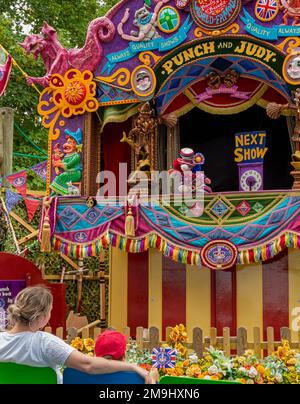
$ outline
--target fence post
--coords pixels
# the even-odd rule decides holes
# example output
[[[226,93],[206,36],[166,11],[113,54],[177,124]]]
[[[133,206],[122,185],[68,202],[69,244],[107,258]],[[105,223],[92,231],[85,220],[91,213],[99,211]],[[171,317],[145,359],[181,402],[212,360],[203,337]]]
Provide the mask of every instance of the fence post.
[[[170,332],[172,331],[172,327],[168,326],[167,328],[166,326],[166,342],[169,343],[170,341]]]
[[[143,339],[143,327],[137,327],[136,332],[136,341],[138,349],[143,349],[144,344],[142,343],[144,342]]]
[[[228,327],[224,327],[223,330],[223,349],[226,356],[230,356],[231,352],[230,339],[230,328]]]
[[[209,345],[213,347],[216,347],[217,343],[217,329],[215,327],[211,327],[213,328],[210,328],[210,340]]]
[[[154,348],[160,347],[159,346],[159,329],[156,327],[150,327],[149,332],[150,339],[149,344],[150,353]]]
[[[124,327],[123,332],[124,335],[128,338],[129,338],[131,334],[130,327]]]
[[[260,328],[258,327],[254,327],[253,331],[254,341],[254,351],[255,355],[259,358],[261,358],[261,343],[260,332]]]
[[[248,346],[247,337],[247,331],[245,328],[241,327],[237,329],[237,355],[240,356],[244,354]]]
[[[64,330],[63,327],[58,327],[56,330],[56,336],[61,339],[63,339]]]
[[[270,355],[274,352],[274,328],[272,327],[267,327],[267,354]]]
[[[93,336],[95,341],[97,338],[101,333],[101,328],[97,327],[95,327],[93,331]]]
[[[281,340],[287,340],[290,344],[291,342],[291,333],[290,329],[286,327],[282,327],[280,330]]]
[[[89,329],[88,327],[84,327],[83,329],[82,327],[82,337],[83,339],[88,338],[89,338]]]
[[[199,359],[203,357],[203,332],[201,328],[195,327],[193,330],[193,338],[192,347],[193,349],[196,353]]]

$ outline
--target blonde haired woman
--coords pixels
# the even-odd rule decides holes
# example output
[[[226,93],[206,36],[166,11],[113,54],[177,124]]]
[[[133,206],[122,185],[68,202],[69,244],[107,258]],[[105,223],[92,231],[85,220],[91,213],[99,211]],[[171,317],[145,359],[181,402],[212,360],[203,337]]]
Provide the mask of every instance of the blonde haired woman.
[[[60,367],[64,366],[92,374],[96,374],[113,373],[119,371],[133,371],[139,374],[147,381],[148,373],[139,367],[128,363],[87,356],[79,352],[54,335],[45,332],[39,331],[45,327],[50,319],[52,307],[53,298],[49,290],[41,286],[24,288],[17,296],[13,305],[9,306],[8,311],[8,318],[12,327],[9,331],[0,333],[0,362],[10,362],[38,367],[51,367],[57,372],[58,378],[58,382],[61,382],[61,376]]]

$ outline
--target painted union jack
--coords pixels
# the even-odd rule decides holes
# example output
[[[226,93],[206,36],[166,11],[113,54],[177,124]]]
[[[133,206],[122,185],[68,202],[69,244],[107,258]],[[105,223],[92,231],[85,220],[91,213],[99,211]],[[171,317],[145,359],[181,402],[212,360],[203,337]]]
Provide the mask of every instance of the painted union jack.
[[[176,364],[176,356],[177,354],[175,349],[171,348],[154,348],[152,352],[152,366],[155,368],[174,368]]]
[[[257,0],[255,8],[255,12],[258,19],[262,21],[269,21],[273,20],[276,16],[278,12],[279,9],[277,0]]]

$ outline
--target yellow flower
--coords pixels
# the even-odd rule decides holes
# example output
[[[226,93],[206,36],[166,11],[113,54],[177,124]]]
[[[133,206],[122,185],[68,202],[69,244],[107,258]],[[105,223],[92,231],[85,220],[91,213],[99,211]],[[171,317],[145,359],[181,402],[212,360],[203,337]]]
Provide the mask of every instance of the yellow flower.
[[[165,369],[165,373],[170,376],[183,376],[184,374],[184,370],[182,368],[178,368],[177,365],[175,368],[171,368]]]
[[[176,345],[175,343],[175,348],[180,355],[183,356],[184,356],[187,350],[181,343],[177,343]]]
[[[175,371],[176,369],[176,375],[179,376],[183,376],[184,374],[184,369],[181,367],[176,366]]]
[[[71,346],[76,349],[80,351],[83,351],[84,347],[84,345],[83,341],[80,337],[76,337],[71,343]]]
[[[169,338],[172,343],[179,342],[186,342],[188,338],[188,336],[184,325],[183,324],[179,324],[172,328]]]
[[[264,366],[260,365],[257,365],[256,369],[258,372],[259,373],[263,376],[265,374],[265,370]]]
[[[167,368],[169,369],[164,369],[165,373],[166,374],[170,376],[176,376],[176,369],[174,368]]]
[[[87,338],[83,340],[85,349],[89,352],[95,351],[94,350],[95,344],[94,340],[90,338]]]
[[[186,371],[186,375],[190,377],[199,377],[199,376],[201,373],[201,369],[199,365],[194,364],[190,366]]]
[[[296,358],[292,358],[288,360],[287,360],[286,364],[290,366],[292,366],[296,365],[297,361]]]
[[[244,356],[249,357],[249,356],[253,356],[254,355],[254,351],[249,349],[245,351]]]

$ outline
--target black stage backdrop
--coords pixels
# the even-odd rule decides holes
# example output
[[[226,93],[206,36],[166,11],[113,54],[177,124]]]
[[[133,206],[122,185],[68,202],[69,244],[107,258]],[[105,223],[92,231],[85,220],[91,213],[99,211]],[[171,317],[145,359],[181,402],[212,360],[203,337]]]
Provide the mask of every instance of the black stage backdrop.
[[[265,130],[267,134],[267,139],[266,144],[268,148],[264,161],[264,190],[289,189],[292,187],[293,180],[290,174],[292,167],[290,164],[292,154],[287,125],[285,117],[281,117],[277,120],[270,119],[266,114],[266,110],[256,105],[241,113],[233,115],[213,115],[196,108],[180,118],[180,143],[181,147],[190,147],[197,151],[202,152],[206,159],[204,167],[204,172],[212,181],[212,187],[214,192],[230,191],[239,191],[238,178],[238,167],[234,160],[235,134],[241,132]]]

